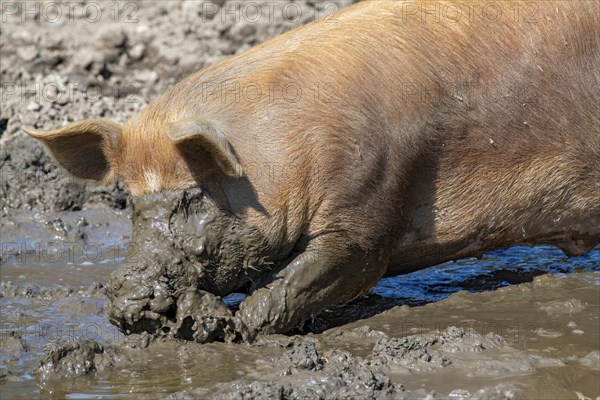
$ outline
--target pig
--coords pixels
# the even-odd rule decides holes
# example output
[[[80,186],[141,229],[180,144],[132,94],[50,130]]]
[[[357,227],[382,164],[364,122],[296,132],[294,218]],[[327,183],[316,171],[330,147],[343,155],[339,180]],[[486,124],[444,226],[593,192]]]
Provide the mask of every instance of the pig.
[[[114,273],[107,289],[111,301],[108,318],[126,332],[146,331],[199,340],[252,340],[260,334],[288,332],[325,309],[344,304],[369,291],[379,279],[513,245],[554,244],[573,257],[584,253],[600,243],[600,9],[594,1],[495,2],[493,11],[485,1],[461,2],[432,2],[364,1],[196,72],[165,92],[123,125],[106,119],[82,120],[50,132],[26,132],[44,143],[59,164],[77,178],[108,182],[121,179],[131,192],[133,237],[124,268]],[[234,292],[249,293],[236,312],[215,304],[215,297]]]

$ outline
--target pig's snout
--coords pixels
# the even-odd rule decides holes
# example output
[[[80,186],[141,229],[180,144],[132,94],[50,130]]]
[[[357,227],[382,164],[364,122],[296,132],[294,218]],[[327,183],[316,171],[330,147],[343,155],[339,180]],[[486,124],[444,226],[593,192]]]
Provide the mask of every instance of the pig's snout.
[[[110,321],[126,333],[139,333],[145,331],[152,333],[156,333],[168,323],[169,319],[174,317],[175,311],[175,300],[168,285],[163,281],[145,277],[131,272],[137,268],[126,267],[114,273],[107,287],[107,293],[111,301],[107,309],[107,314]]]
[[[126,333],[140,333],[144,331],[158,335],[169,334],[198,341],[207,341],[217,337],[223,340],[232,340],[231,332],[235,324],[226,306],[212,297],[226,295],[236,290],[244,290],[249,283],[256,280],[274,265],[270,260],[271,248],[256,229],[244,226],[235,218],[222,210],[196,189],[151,194],[135,199],[132,215],[133,237],[124,266],[113,274],[107,286],[107,294],[111,302],[107,309],[108,319]],[[219,315],[216,319],[208,318],[210,314]]]
[[[113,273],[107,285],[107,293],[110,303],[107,309],[107,314],[110,321],[126,333],[140,333],[145,331],[154,334],[167,333],[176,319],[177,307],[177,299],[180,295],[181,290],[188,287],[200,287],[202,280],[202,270],[198,268],[191,268],[168,238],[164,237],[158,243],[163,245],[160,249],[154,248],[143,251],[136,251],[129,254],[123,267]],[[140,247],[144,249],[144,240]]]

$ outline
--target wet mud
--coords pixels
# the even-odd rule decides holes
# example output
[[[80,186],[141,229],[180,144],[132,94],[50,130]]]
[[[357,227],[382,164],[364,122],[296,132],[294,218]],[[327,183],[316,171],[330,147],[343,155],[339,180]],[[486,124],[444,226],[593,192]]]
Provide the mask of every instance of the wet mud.
[[[567,258],[555,247],[515,248],[383,280],[369,294],[344,307],[325,311],[291,334],[264,336],[251,345],[239,342],[242,328],[231,318],[253,279],[272,268],[272,260],[264,259],[260,238],[248,232],[230,232],[239,228],[200,200],[190,210],[180,206],[183,193],[172,199],[173,220],[162,229],[164,247],[146,248],[141,244],[130,245],[133,229],[144,229],[144,204],[132,205],[122,181],[108,187],[73,180],[53,162],[40,144],[21,133],[20,127],[48,130],[84,118],[109,118],[122,121],[139,111],[146,103],[187,74],[353,2],[340,0],[329,2],[278,2],[256,9],[232,7],[228,15],[220,13],[225,1],[118,2],[92,3],[102,11],[97,21],[84,13],[85,2],[66,7],[59,22],[45,21],[43,8],[35,15],[7,14],[0,37],[0,73],[3,83],[0,129],[0,399],[68,398],[213,399],[348,399],[593,399],[600,395],[600,248],[578,258]],[[194,230],[204,225],[196,219],[211,214],[219,223],[206,225],[206,231]],[[183,250],[197,259],[173,262]],[[127,252],[140,262],[124,264]],[[243,275],[229,265],[246,265]],[[189,239],[177,241],[183,232]]]
[[[182,335],[124,334],[106,319],[110,304],[107,287],[111,274],[122,268],[132,227],[125,211],[97,210],[43,214],[38,223],[28,213],[12,215],[2,220],[3,233],[27,245],[21,248],[3,246],[0,291],[1,346],[0,371],[0,392],[3,398],[119,397],[125,395],[148,399],[256,399],[279,398],[450,399],[471,398],[494,399],[538,399],[543,398],[578,399],[577,392],[592,399],[600,393],[597,377],[600,370],[599,248],[580,258],[567,258],[555,247],[519,248],[491,253],[480,260],[468,259],[381,281],[371,294],[341,308],[327,311],[293,334],[264,336],[251,345],[231,342],[233,337],[193,338],[197,335],[236,331],[225,323],[243,297],[240,293],[220,299],[201,290],[184,289],[178,298],[178,309],[185,318],[176,318],[173,328]],[[64,244],[61,252],[48,246],[51,241]],[[212,338],[224,342],[199,344]],[[68,253],[64,243],[74,243]]]

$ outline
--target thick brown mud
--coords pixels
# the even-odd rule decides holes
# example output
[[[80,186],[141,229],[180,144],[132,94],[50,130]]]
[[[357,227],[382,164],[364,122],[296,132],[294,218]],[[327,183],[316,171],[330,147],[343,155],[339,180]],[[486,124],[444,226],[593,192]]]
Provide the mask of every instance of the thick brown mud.
[[[127,337],[108,320],[107,313],[124,326],[129,308],[111,309],[110,300],[128,292],[119,288],[128,278],[115,272],[122,268],[132,232],[126,187],[120,182],[108,187],[73,180],[51,160],[40,144],[22,134],[21,127],[47,130],[84,118],[108,118],[124,121],[182,77],[312,19],[321,18],[353,1],[274,1],[258,7],[231,1],[105,2],[30,2],[26,11],[21,2],[3,2],[0,68],[2,83],[0,119],[0,399],[68,398],[219,399],[321,398],[460,399],[593,399],[600,395],[600,295],[600,249],[580,258],[567,259],[559,251],[546,247],[489,254],[482,260],[464,260],[401,277],[382,280],[372,293],[340,309],[327,310],[293,334],[266,336],[253,345],[230,343],[195,343],[215,339],[232,342],[228,316],[244,296],[238,293],[222,299],[184,283],[194,274],[186,269],[181,270],[177,296],[158,297],[154,287],[139,299],[153,301],[153,311],[171,309],[168,298],[174,302],[172,318],[154,327],[169,327],[171,335],[132,334]],[[207,264],[195,285],[226,293],[223,281],[243,286],[250,275],[237,282],[224,269],[217,271]],[[240,260],[220,260],[210,248],[208,259],[231,266]],[[143,249],[140,260],[152,260],[157,249]],[[130,275],[145,289],[152,281],[141,281],[142,273]],[[146,265],[158,279],[166,272]],[[231,249],[240,245],[233,242],[224,256],[238,257]],[[161,257],[174,254],[163,247]],[[245,248],[244,255],[251,258],[251,249]]]
[[[0,291],[2,339],[0,366],[0,390],[3,398],[120,397],[190,399],[346,398],[419,399],[427,398],[454,399],[468,398],[579,399],[579,395],[594,399],[600,392],[597,378],[600,371],[600,275],[589,268],[590,258],[580,258],[581,272],[547,274],[533,278],[527,260],[512,259],[516,276],[522,263],[523,279],[532,281],[480,293],[459,291],[442,300],[425,304],[417,297],[403,299],[370,295],[343,308],[325,312],[293,335],[267,335],[252,345],[229,343],[201,344],[166,336],[158,338],[145,333],[125,336],[106,319],[108,299],[104,285],[112,272],[121,267],[131,229],[126,212],[99,210],[44,215],[36,224],[27,213],[3,219],[2,232],[25,246],[20,248],[3,244]],[[231,311],[212,302],[214,298],[196,290],[180,296],[182,312],[194,313],[203,307],[226,315]],[[473,269],[471,259],[452,264],[453,271]],[[481,283],[491,272],[483,267],[474,281]],[[225,297],[225,302],[234,308],[240,297]],[[438,266],[428,275],[440,274],[449,267]],[[397,284],[413,279],[411,275],[396,278]],[[552,272],[553,268],[545,259],[541,266]],[[431,287],[444,283],[430,277]],[[64,246],[52,248],[47,244],[53,241]],[[454,283],[458,287],[471,278]],[[381,284],[375,291],[386,290]],[[569,262],[578,266],[577,258]]]

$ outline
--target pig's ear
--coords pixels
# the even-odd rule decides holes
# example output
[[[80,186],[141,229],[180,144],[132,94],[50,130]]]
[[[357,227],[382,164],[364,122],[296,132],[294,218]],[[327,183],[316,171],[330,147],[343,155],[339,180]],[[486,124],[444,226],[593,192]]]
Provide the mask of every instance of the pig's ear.
[[[57,162],[70,173],[78,178],[105,181],[109,180],[112,175],[110,162],[117,150],[120,135],[122,128],[118,123],[108,120],[92,119],[73,123],[59,129],[51,131],[37,131],[22,129],[29,135],[43,142]]]
[[[199,151],[204,151],[209,153],[222,171],[229,176],[240,177],[243,172],[238,159],[232,147],[218,127],[207,121],[199,119],[192,120],[184,120],[166,124],[165,132],[167,137],[185,153],[192,156],[196,155],[200,156]]]

